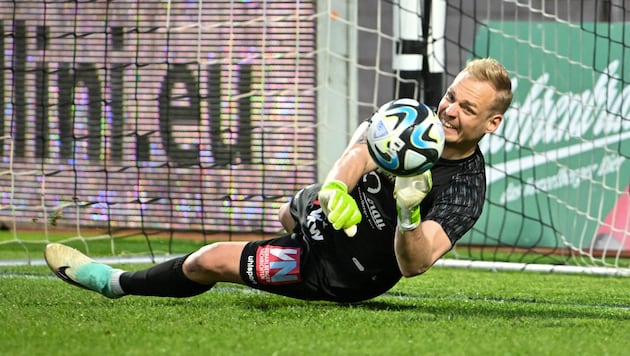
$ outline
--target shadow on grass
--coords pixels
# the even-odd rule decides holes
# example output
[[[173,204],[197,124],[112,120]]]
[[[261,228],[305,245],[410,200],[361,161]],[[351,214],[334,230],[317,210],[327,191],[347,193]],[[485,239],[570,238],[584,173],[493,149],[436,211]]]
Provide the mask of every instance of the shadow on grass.
[[[630,320],[630,305],[582,304],[569,301],[543,300],[537,300],[529,298],[516,298],[506,299],[463,296],[442,296],[420,295],[399,292],[386,294],[368,301],[357,303],[338,303],[317,301],[313,302],[298,300],[260,292],[248,294],[231,293],[232,306],[263,311],[277,310],[279,308],[311,308],[316,307],[325,309],[338,308],[348,309],[355,308],[370,311],[380,312],[384,311],[403,312],[425,315],[431,314],[436,318],[448,317],[479,318],[495,319],[534,318],[596,319],[621,320]],[[210,294],[208,298],[213,299]]]
[[[390,310],[395,311],[416,312],[447,316],[472,317],[482,317],[490,319],[502,318],[507,319],[537,317],[554,318],[605,319],[622,320],[630,320],[630,305],[584,304],[574,303],[569,301],[537,300],[529,298],[513,298],[507,299],[458,296],[438,296],[416,295],[403,293],[385,294],[377,299],[347,306],[376,311]]]

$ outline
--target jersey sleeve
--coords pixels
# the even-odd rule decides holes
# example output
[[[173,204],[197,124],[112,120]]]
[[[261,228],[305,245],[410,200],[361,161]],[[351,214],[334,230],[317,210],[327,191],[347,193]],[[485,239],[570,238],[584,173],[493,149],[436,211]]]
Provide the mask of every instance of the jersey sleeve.
[[[453,246],[467,232],[471,229],[478,219],[481,214],[485,197],[485,174],[472,173],[456,175],[447,187],[436,196],[432,206],[427,213],[423,216],[423,220],[432,220],[440,224],[448,236]]]

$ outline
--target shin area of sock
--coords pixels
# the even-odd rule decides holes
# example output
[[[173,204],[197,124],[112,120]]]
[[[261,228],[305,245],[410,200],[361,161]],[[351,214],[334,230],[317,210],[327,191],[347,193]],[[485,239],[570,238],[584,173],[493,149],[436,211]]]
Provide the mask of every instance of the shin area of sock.
[[[184,275],[182,267],[187,256],[183,256],[166,261],[144,270],[133,272],[125,272],[120,275],[120,286],[125,293],[131,295],[157,296],[168,297],[191,297],[205,292],[212,288],[213,285],[200,284],[189,279]]]

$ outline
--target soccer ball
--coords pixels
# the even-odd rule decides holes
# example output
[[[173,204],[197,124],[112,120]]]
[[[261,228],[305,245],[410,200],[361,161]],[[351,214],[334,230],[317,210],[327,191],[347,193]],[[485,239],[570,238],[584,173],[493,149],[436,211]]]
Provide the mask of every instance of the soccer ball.
[[[371,117],[367,132],[367,140],[369,153],[378,166],[385,171],[397,176],[407,177],[417,175],[431,168],[437,161],[443,152],[444,144],[444,129],[437,115],[428,106],[412,99],[397,99],[389,102],[380,107],[378,111]]]

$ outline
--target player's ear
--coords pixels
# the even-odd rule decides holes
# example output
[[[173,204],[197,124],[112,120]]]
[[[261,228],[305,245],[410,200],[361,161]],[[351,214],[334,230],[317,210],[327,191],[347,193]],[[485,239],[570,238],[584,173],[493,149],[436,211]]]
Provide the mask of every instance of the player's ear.
[[[503,120],[503,115],[498,113],[497,114],[493,114],[491,117],[490,116],[486,122],[486,128],[485,132],[489,134],[495,132],[498,128]]]

